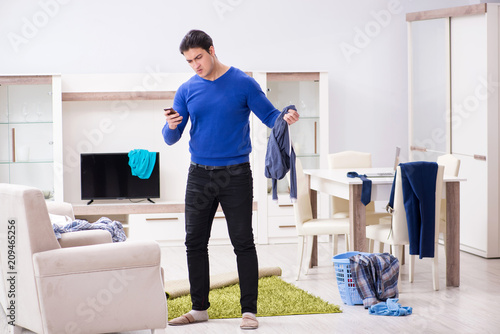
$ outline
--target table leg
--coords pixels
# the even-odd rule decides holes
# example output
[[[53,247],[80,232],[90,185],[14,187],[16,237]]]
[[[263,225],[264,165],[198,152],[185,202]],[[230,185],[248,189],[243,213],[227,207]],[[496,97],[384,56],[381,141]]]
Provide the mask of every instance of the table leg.
[[[349,187],[349,207],[350,229],[350,248],[351,250],[364,252],[367,251],[366,246],[366,218],[365,207],[361,201],[362,184],[350,184]]]
[[[447,286],[453,286],[458,287],[460,284],[460,248],[459,244],[460,240],[460,182],[446,182],[446,260],[446,282]]]
[[[307,179],[308,187],[310,190],[310,197],[312,213],[313,219],[317,218],[317,191],[315,190],[310,189],[310,177],[311,176],[307,175]],[[317,236],[313,236],[313,245],[310,264],[310,268],[311,268],[318,265],[318,253],[317,240],[318,240]]]

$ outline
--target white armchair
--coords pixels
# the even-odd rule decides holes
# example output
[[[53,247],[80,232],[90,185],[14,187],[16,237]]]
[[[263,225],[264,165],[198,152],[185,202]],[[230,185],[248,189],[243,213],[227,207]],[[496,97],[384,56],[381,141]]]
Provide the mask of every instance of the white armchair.
[[[0,303],[9,317],[8,322],[13,321],[16,326],[9,329],[18,334],[25,328],[37,333],[102,333],[165,328],[167,324],[167,307],[160,265],[160,247],[155,241],[111,243],[102,241],[88,246],[62,248],[55,237],[49,218],[47,206],[41,191],[37,189],[18,185],[0,184],[0,279]],[[78,231],[73,238],[80,243],[85,239],[91,240],[90,234],[86,234],[84,238],[77,237]],[[7,279],[13,277],[14,285],[6,285]],[[7,308],[15,304],[15,312]],[[54,207],[52,212],[58,212]]]

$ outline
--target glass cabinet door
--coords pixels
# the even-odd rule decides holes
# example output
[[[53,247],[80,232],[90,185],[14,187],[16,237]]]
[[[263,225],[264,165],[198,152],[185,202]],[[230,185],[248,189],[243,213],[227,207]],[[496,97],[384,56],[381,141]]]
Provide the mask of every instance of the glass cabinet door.
[[[47,199],[53,197],[54,187],[54,173],[53,122],[53,113],[52,84],[1,84],[0,89],[0,182],[27,185],[41,189]]]
[[[436,157],[449,152],[449,119],[448,115],[450,106],[449,89],[449,18],[443,18],[410,22],[410,37],[411,41],[410,52],[410,66],[411,90],[410,100],[412,131],[410,139],[412,160],[421,160],[436,161]]]
[[[300,115],[300,121],[294,124],[290,128],[290,135],[297,158],[301,160],[304,169],[312,169],[319,168],[320,145],[319,126],[320,117],[319,106],[319,75],[317,80],[308,77],[301,78],[301,74],[297,73],[293,79],[285,77],[281,80],[279,76],[270,79],[268,74],[267,88],[268,88],[267,96],[274,106],[280,110],[289,105],[295,105]],[[278,192],[288,192],[288,182],[285,178],[278,181]],[[270,180],[268,187],[270,189]]]

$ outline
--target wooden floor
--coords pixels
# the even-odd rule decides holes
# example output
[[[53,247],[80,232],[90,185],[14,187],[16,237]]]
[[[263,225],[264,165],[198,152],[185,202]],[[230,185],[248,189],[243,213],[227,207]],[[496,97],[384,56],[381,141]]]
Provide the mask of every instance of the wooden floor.
[[[306,315],[259,318],[260,328],[253,331],[243,331],[239,329],[240,319],[209,320],[208,322],[179,327],[168,326],[165,333],[215,333],[284,333],[288,334],[301,333],[485,333],[500,333],[500,259],[485,259],[461,252],[461,287],[451,288],[445,286],[445,272],[444,249],[440,245],[440,291],[432,290],[431,267],[431,260],[416,260],[415,283],[408,283],[407,265],[402,266],[399,302],[404,306],[411,306],[414,314],[404,317],[388,317],[371,315],[361,306],[347,306],[342,303],[337,289],[328,243],[320,243],[319,266],[309,270],[308,275],[303,275],[300,281],[295,281],[297,268],[296,259],[297,246],[293,244],[265,245],[257,245],[260,267],[279,266],[283,271],[283,279],[329,302],[340,305],[344,313],[323,315]],[[162,262],[165,269],[167,281],[187,278],[186,260],[184,247],[162,247]],[[211,274],[217,274],[236,270],[235,257],[230,246],[210,246]],[[5,314],[0,314],[0,332],[4,334],[6,327]],[[146,334],[150,331],[135,331],[126,334]]]

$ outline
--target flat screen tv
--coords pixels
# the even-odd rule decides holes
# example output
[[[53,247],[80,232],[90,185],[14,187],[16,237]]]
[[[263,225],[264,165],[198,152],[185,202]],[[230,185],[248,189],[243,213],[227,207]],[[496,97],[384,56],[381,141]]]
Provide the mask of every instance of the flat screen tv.
[[[160,198],[160,179],[159,152],[156,152],[156,161],[152,173],[148,179],[142,179],[137,176],[132,175],[132,170],[128,163],[129,161],[128,153],[81,153],[81,200],[89,200],[88,205],[94,200],[109,199],[147,199],[152,202],[151,198]]]

